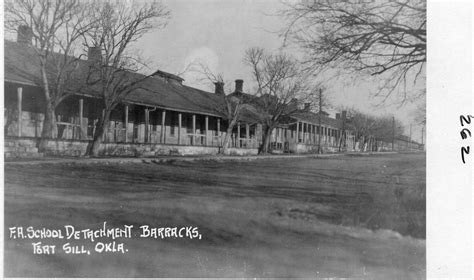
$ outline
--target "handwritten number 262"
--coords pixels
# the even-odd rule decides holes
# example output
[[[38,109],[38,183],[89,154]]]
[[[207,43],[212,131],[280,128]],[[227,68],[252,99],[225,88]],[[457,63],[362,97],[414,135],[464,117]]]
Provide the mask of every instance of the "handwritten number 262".
[[[469,124],[471,123],[471,118],[474,118],[474,116],[469,115],[465,116],[461,115],[460,118],[461,127],[462,125],[464,128],[464,123]],[[461,147],[461,155],[463,163],[465,164],[465,154],[469,154],[470,150],[470,147],[468,146],[466,147]],[[468,133],[470,138],[471,137],[471,133],[469,129],[465,128],[463,129],[462,129],[460,133],[463,140],[464,140],[469,136],[467,135]]]

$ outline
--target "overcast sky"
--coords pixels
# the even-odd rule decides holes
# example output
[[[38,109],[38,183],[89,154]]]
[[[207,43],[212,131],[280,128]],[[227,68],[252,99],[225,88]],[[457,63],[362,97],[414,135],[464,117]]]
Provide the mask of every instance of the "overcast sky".
[[[282,41],[277,32],[284,27],[284,20],[277,16],[277,12],[285,6],[280,1],[260,0],[228,0],[224,1],[208,0],[164,0],[163,3],[172,11],[172,17],[165,29],[152,31],[140,40],[139,46],[145,57],[151,58],[154,66],[171,73],[181,73],[188,64],[198,60],[207,64],[212,71],[223,74],[227,87],[233,88],[234,79],[244,79],[244,89],[249,89],[252,80],[248,66],[243,63],[242,59],[246,49],[253,46],[262,47],[268,50],[277,51],[282,48]],[[409,103],[401,107],[397,105],[391,105],[395,100],[388,100],[387,104],[382,106],[373,106],[380,102],[370,97],[377,87],[372,83],[365,83],[358,79],[353,80],[347,77],[339,80],[335,80],[325,83],[327,93],[334,107],[345,106],[352,107],[378,115],[393,114],[406,125],[406,133],[409,134],[409,126],[413,121],[416,105]],[[185,84],[206,90],[212,90],[213,86],[210,82],[202,80],[202,76],[194,72],[185,72],[182,76],[185,80]],[[412,128],[412,135],[414,139],[419,141],[421,137],[421,127],[414,124]],[[297,56],[301,55],[295,47],[283,49]]]

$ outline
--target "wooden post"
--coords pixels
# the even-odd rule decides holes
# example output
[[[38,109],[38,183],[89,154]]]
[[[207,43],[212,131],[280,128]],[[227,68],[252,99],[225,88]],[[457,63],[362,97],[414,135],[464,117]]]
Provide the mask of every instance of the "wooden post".
[[[103,142],[107,142],[108,138],[107,139],[108,129],[109,124],[104,122],[103,132],[104,130],[103,137]],[[102,112],[102,119],[106,118],[105,117],[105,109],[103,109]]]
[[[182,119],[182,114],[180,113],[178,113],[178,145],[182,144],[181,143],[181,135]]]
[[[79,139],[84,139],[85,137],[83,130],[83,98],[79,99]]]
[[[307,144],[306,143],[307,137],[306,137],[307,135],[308,127],[307,123],[303,123],[303,143]]]
[[[240,137],[241,139],[240,130],[240,122],[238,123],[237,132],[237,148],[240,148]]]
[[[250,128],[249,124],[246,124],[246,147],[249,148],[250,146],[249,144],[250,140],[249,142],[250,138]]]
[[[128,105],[125,105],[125,119],[124,123],[125,129],[125,134],[124,141],[127,142],[128,142],[128,111],[129,109]]]
[[[160,144],[164,144],[166,140],[165,134],[166,132],[165,122],[166,120],[166,110],[162,110],[164,111],[161,111],[161,118],[160,135]]]
[[[17,106],[18,112],[18,137],[21,137],[22,133],[22,88],[20,87],[18,88],[17,89],[17,96],[18,102]]]
[[[393,115],[392,120],[392,151],[394,151],[395,134],[395,119]]]
[[[325,135],[324,128],[323,126],[320,126],[320,131],[322,139],[322,143],[324,143],[325,139]]]
[[[217,118],[217,133],[218,139],[217,137],[218,146],[222,145],[221,144],[221,139],[220,124],[220,118]]]
[[[308,144],[312,144],[312,125],[310,124],[308,124]]]
[[[297,122],[296,125],[296,142],[298,145],[299,141],[299,122]]]
[[[195,141],[196,129],[196,116],[194,113],[192,116],[192,136],[191,145],[195,145]]]
[[[305,134],[307,134],[306,139],[308,140],[307,143],[307,144],[311,144],[311,126],[308,122],[306,125],[307,129],[307,133]]]
[[[318,130],[317,132],[318,128],[317,127],[319,126],[315,125],[314,126],[314,142],[312,143],[316,144],[318,141],[317,142],[318,136],[317,134]]]
[[[208,121],[208,116],[205,116],[205,145],[208,146],[209,146],[209,142],[208,139],[209,141],[208,128],[209,130]]]
[[[165,124],[166,114],[166,110],[163,110],[162,113],[161,131],[160,138],[160,143],[162,144],[166,143],[166,129]]]
[[[307,134],[306,138],[307,140],[307,144],[310,144],[311,142],[311,126],[308,122],[307,125]]]
[[[149,109],[147,108],[145,108],[145,135],[144,139],[145,143],[148,143],[149,141]]]
[[[325,131],[323,126],[320,126],[320,131],[322,138],[322,143],[324,143],[325,139]]]

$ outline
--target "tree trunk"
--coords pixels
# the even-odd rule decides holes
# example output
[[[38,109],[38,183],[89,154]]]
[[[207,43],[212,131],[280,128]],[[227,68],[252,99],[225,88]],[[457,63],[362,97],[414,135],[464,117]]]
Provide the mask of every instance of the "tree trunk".
[[[46,104],[45,117],[43,122],[43,126],[41,136],[40,142],[38,148],[39,152],[43,152],[46,148],[47,142],[50,139],[56,138],[57,134],[57,127],[55,115],[55,107],[52,103],[51,100],[46,100]]]
[[[265,154],[269,152],[269,149],[270,139],[273,128],[272,126],[266,126],[263,130],[262,141],[262,145],[259,152],[261,154]]]
[[[15,119],[18,118],[18,110],[13,109],[9,108],[5,108],[4,125],[4,136],[7,136],[8,134],[9,128],[12,124]]]
[[[92,144],[89,151],[88,152],[89,155],[94,157],[98,157],[99,155],[100,146],[102,142],[102,139],[106,130],[106,126],[107,126],[110,120],[110,118],[111,110],[104,110],[104,113],[102,117],[98,120],[96,130],[94,135]]]
[[[226,136],[225,134],[223,145],[221,150],[220,153],[225,155],[226,153],[227,155],[228,148],[228,144],[234,127],[236,122],[235,121],[231,121],[228,126],[226,132]]]

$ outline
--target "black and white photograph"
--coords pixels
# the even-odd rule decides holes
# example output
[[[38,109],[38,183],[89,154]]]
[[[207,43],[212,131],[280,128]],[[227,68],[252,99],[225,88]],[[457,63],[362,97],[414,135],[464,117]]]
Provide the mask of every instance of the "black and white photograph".
[[[431,152],[455,144],[455,166],[472,178],[472,156],[469,152],[474,111],[451,112],[426,107],[432,91],[427,87],[427,31],[429,6],[426,0],[276,0],[160,0],[5,0],[3,4],[3,203],[3,273],[4,277],[175,278],[282,278],[427,279],[427,268],[427,237],[431,230],[427,228],[427,169]],[[440,139],[428,130],[433,113],[453,120],[456,143],[442,142],[442,148],[426,146],[433,139]],[[460,265],[464,257],[456,252]]]

